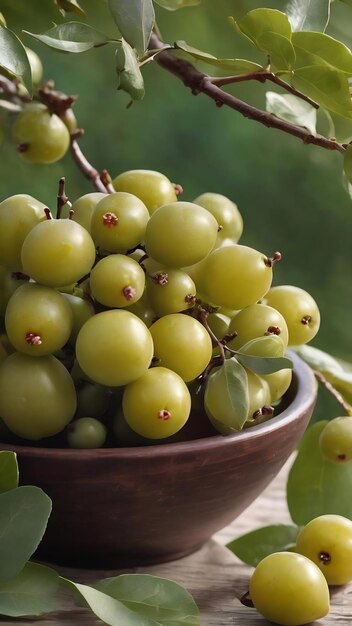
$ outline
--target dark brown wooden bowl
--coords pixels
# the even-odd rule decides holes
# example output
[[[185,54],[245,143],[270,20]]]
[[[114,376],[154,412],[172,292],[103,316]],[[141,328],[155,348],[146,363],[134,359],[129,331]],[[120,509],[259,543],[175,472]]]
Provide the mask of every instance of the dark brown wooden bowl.
[[[293,353],[294,378],[287,397],[287,406],[280,414],[264,423],[229,436],[216,435],[188,441],[132,448],[109,448],[94,450],[78,450],[22,446],[3,444],[0,448],[14,450],[18,455],[21,483],[40,486],[53,500],[53,509],[45,536],[36,555],[40,559],[55,563],[81,567],[114,568],[155,563],[179,558],[196,550],[214,533],[234,520],[263,490],[278,472],[297,444],[309,421],[316,399],[316,383],[310,368]]]

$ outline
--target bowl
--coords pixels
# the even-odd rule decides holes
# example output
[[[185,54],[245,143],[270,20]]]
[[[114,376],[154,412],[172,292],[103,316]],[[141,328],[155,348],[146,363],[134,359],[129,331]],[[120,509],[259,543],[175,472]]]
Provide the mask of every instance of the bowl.
[[[214,435],[186,441],[129,448],[108,448],[92,450],[77,450],[0,444],[0,448],[14,450],[18,456],[21,484],[32,484],[41,487],[53,500],[53,509],[44,538],[35,556],[41,560],[69,566],[112,569],[170,561],[194,552],[216,532],[230,523],[258,496],[275,476],[295,448],[309,421],[316,399],[316,382],[310,368],[295,354],[290,354],[294,364],[293,382],[285,398],[284,410],[268,421],[229,436]]]

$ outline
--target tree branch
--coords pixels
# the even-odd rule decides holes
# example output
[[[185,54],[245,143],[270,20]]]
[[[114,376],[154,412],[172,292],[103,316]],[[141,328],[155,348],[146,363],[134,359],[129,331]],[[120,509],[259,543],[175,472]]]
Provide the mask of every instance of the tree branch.
[[[268,80],[276,84],[284,89],[288,92],[305,101],[316,109],[319,109],[319,105],[309,97],[298,91],[273,73],[269,71],[262,70],[260,71],[236,76],[220,77],[215,77],[211,78],[211,82],[215,85],[219,87],[240,82],[255,80],[263,83]]]
[[[347,415],[352,416],[352,407],[345,399],[342,395],[325,377],[320,371],[312,370],[316,378],[326,389],[334,398],[343,409]]]
[[[77,139],[84,132],[80,129],[71,134],[71,143],[70,148],[73,159],[76,164],[87,179],[91,181],[97,191],[104,193],[107,193],[108,191],[106,187],[102,181],[99,173],[89,162],[84,155],[80,148],[78,144]]]
[[[187,88],[188,86],[194,95],[202,93],[214,100],[217,106],[227,106],[237,111],[247,118],[258,122],[269,128],[274,128],[281,131],[301,139],[304,143],[317,145],[328,150],[336,150],[342,153],[345,152],[346,147],[332,139],[328,139],[321,135],[313,135],[306,129],[295,125],[280,119],[247,103],[224,91],[213,83],[210,76],[200,72],[189,62],[176,56],[168,48],[153,32],[150,42],[150,47],[154,49],[159,48],[166,48],[155,59],[160,66],[173,74],[183,82]]]

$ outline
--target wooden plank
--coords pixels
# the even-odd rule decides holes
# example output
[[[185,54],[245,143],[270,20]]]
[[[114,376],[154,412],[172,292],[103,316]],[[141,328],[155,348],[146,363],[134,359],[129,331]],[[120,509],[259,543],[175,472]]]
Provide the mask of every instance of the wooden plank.
[[[101,578],[127,572],[146,572],[173,579],[182,584],[192,593],[200,609],[202,626],[269,626],[268,622],[253,610],[241,605],[239,598],[248,590],[248,582],[252,569],[241,563],[225,546],[227,542],[244,533],[264,525],[290,521],[284,494],[287,472],[290,464],[286,464],[280,474],[254,503],[233,523],[221,531],[195,554],[173,562],[144,568],[135,568],[121,571],[96,571],[59,568],[61,574],[78,582],[91,583]],[[62,609],[39,620],[40,626],[97,626],[102,623],[88,610],[75,607],[70,597],[62,594]],[[331,611],[327,617],[319,621],[319,626],[352,626],[352,584],[342,588],[332,590]],[[6,620],[0,620],[0,626],[28,626],[34,624],[32,620]]]

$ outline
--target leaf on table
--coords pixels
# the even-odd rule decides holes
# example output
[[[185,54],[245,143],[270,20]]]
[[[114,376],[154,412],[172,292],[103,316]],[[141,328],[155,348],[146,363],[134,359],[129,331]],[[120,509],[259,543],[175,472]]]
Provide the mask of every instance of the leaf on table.
[[[235,358],[225,360],[224,364],[211,372],[207,380],[204,398],[204,405],[207,415],[214,426],[224,434],[235,431],[241,430],[246,420],[249,408],[248,381],[246,372],[244,368]]]
[[[135,100],[143,99],[144,93],[144,82],[135,53],[129,44],[123,39],[117,44],[116,55],[116,68],[118,79],[117,84],[117,88],[126,91]]]
[[[119,31],[125,40],[129,43],[131,47],[136,49],[138,55],[143,55],[148,46],[155,20],[155,14],[152,0],[129,0],[128,4],[125,0],[108,0],[108,6]]]
[[[32,77],[30,64],[24,46],[16,34],[4,26],[0,26],[0,68],[2,68],[11,74],[21,79],[30,95],[32,94]]]
[[[163,8],[168,10],[170,11],[174,11],[182,8],[187,7],[198,5],[200,4],[201,0],[154,0],[154,2]]]
[[[18,470],[17,457],[16,453],[9,451],[0,451],[0,493],[2,493],[14,489],[18,486],[18,482],[19,474]]]
[[[210,65],[229,70],[235,75],[260,71],[264,68],[258,64],[244,59],[232,59],[218,58],[206,52],[197,49],[189,45],[183,40],[176,41],[176,47],[187,53],[191,56]]]
[[[290,21],[293,31],[313,31],[324,32],[329,21],[330,15],[330,0],[290,0],[285,9]]]
[[[298,526],[278,524],[260,528],[246,534],[228,543],[226,547],[238,557],[243,562],[254,567],[264,558],[270,554],[280,551],[287,551],[292,549],[295,545],[296,539],[299,530]]]
[[[74,582],[67,579],[62,579],[64,583],[65,588],[71,591],[74,600],[77,600],[77,592],[81,596],[84,601],[98,618],[110,626],[161,626],[160,622],[154,620],[143,616],[129,609],[122,603],[109,595],[90,586]]]
[[[306,128],[312,135],[316,135],[317,110],[307,102],[292,94],[279,94],[276,92],[268,91],[266,94],[266,110],[273,115],[294,125]]]
[[[352,519],[352,463],[338,464],[328,461],[322,454],[319,444],[319,438],[323,429],[328,422],[324,420],[316,423],[308,428],[300,442],[298,453],[289,473],[287,484],[287,500],[289,511],[293,521],[298,525],[304,525],[317,516],[328,514],[337,514]]]
[[[350,76],[352,73],[352,51],[343,43],[326,34],[315,32],[297,32],[292,34],[292,41],[296,54],[296,67],[300,67],[312,65],[328,65],[338,70],[345,72]]]
[[[46,566],[35,563],[29,562],[24,567],[15,577],[5,582],[0,582],[0,615],[12,617],[37,617],[51,612],[57,609],[60,605],[56,596],[59,580],[58,574],[52,569]]]
[[[87,51],[95,47],[103,45],[113,41],[104,34],[87,24],[79,22],[66,22],[66,23],[55,26],[45,33],[41,34],[37,34],[26,31],[24,32],[50,47],[57,49],[63,52],[80,53]]]
[[[99,581],[95,586],[99,590],[123,603],[126,607],[143,616],[154,620],[165,626],[170,625],[195,626],[199,624],[199,610],[191,594],[182,586],[174,581],[147,574],[127,574]]]
[[[305,67],[299,68],[294,71],[291,81],[294,87],[299,91],[309,97],[323,107],[346,117],[351,117],[352,113],[352,103],[349,88],[348,80],[346,74],[329,66],[324,66],[312,65]]]
[[[19,573],[37,548],[44,534],[51,509],[51,500],[41,489],[34,486],[22,486],[0,494],[0,581],[5,581],[11,579]]]

